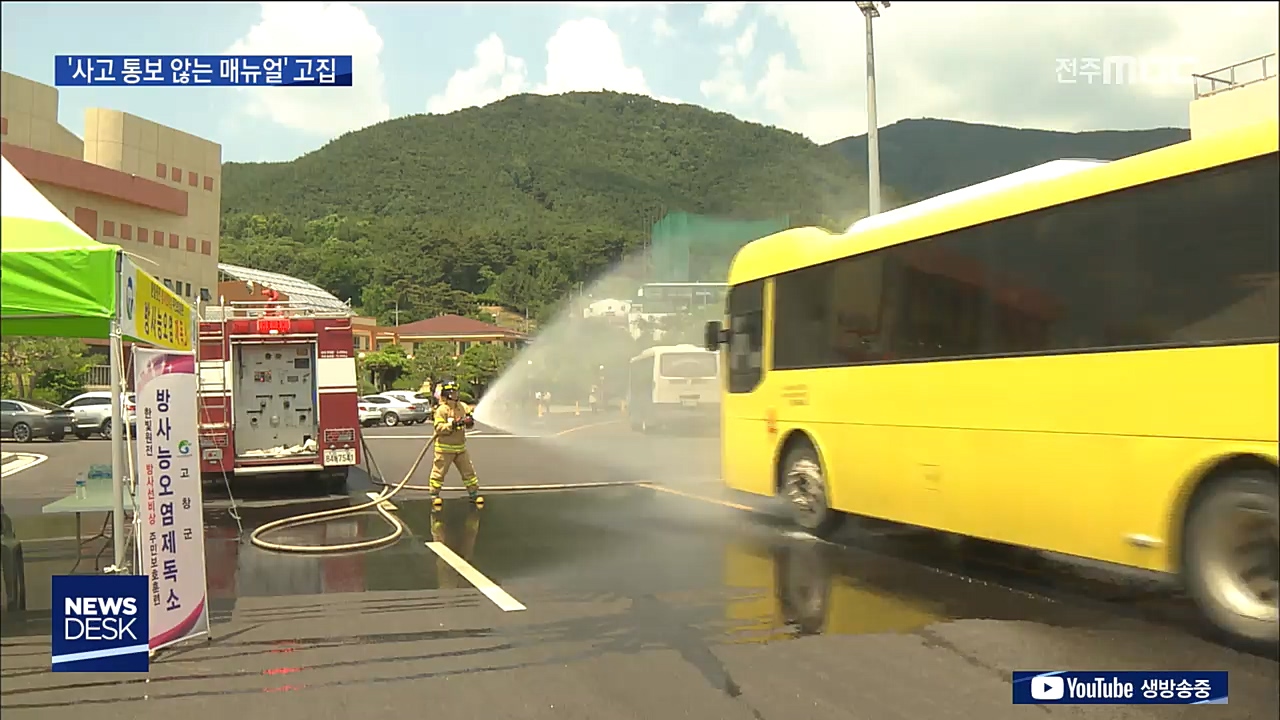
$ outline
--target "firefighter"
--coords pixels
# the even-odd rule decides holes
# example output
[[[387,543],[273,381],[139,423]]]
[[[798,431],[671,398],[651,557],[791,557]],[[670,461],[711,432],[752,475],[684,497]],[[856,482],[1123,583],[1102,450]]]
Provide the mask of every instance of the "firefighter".
[[[434,428],[436,435],[434,459],[429,482],[433,506],[438,508],[443,505],[439,494],[443,484],[443,478],[451,465],[456,465],[461,475],[471,501],[477,505],[483,504],[483,498],[479,493],[479,485],[477,476],[466,449],[466,430],[475,426],[471,408],[459,400],[457,382],[446,378],[439,385],[441,401],[434,414]]]

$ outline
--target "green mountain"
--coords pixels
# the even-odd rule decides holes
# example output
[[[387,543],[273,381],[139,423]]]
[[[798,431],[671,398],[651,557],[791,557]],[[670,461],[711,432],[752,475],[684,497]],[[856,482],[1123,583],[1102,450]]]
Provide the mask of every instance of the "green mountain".
[[[920,200],[1057,159],[1085,159],[1114,160],[1188,140],[1190,130],[1173,128],[1127,131],[1061,132],[1031,129],[1020,129],[936,119],[914,119],[900,121],[881,129],[879,135],[882,183],[909,201]],[[825,146],[861,168],[867,168],[867,143],[866,134],[839,140]]]
[[[335,212],[354,215],[451,218],[471,226],[495,226],[527,222],[584,223],[638,229],[659,210],[678,210],[718,215],[762,217],[791,213],[814,223],[849,214],[849,198],[859,198],[859,172],[797,134],[742,121],[692,105],[668,105],[646,97],[607,93],[576,93],[550,97],[525,95],[446,115],[418,115],[395,119],[338,138],[316,151],[287,163],[228,163],[224,168],[224,210],[227,214],[277,212],[285,208],[302,217],[320,217]]]
[[[665,104],[646,97],[604,92],[544,96],[524,95],[447,115],[419,115],[392,120],[343,136],[292,162],[226,164],[223,169],[223,260],[307,278],[387,322],[397,306],[402,323],[444,312],[474,315],[481,303],[496,303],[546,316],[564,295],[645,245],[651,225],[667,212],[681,211],[741,219],[789,217],[793,225],[814,224],[841,229],[866,213],[865,138],[849,138],[823,148],[792,132],[747,122],[695,106]],[[886,203],[893,206],[1064,156],[1117,157],[1185,139],[1185,130],[1067,134],[923,120],[899,122],[880,131]]]

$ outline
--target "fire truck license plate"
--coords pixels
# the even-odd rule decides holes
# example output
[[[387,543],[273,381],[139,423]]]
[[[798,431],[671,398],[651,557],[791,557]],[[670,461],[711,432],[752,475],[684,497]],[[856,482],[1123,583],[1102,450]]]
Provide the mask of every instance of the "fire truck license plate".
[[[354,448],[332,448],[330,449],[325,449],[323,455],[323,465],[330,466],[353,465],[356,463],[356,453]]]

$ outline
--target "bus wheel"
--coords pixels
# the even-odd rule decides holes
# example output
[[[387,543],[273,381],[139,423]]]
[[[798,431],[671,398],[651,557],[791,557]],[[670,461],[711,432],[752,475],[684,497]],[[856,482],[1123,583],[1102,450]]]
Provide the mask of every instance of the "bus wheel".
[[[1280,613],[1277,608],[1280,585],[1280,494],[1275,475],[1262,471],[1244,471],[1230,474],[1213,481],[1200,492],[1189,511],[1185,526],[1183,564],[1186,588],[1214,629],[1240,643],[1273,650],[1280,641]]]
[[[795,445],[787,452],[783,464],[783,488],[792,519],[805,530],[819,538],[826,538],[833,534],[843,522],[844,515],[830,507],[825,475],[816,451],[806,442]]]

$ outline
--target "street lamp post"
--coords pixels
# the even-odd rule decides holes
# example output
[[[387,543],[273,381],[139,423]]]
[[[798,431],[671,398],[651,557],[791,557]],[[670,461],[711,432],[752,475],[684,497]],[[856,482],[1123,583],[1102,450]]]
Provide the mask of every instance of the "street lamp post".
[[[867,105],[867,143],[869,182],[869,215],[879,214],[881,207],[881,191],[879,157],[878,126],[876,103],[873,31],[873,19],[880,15],[877,5],[888,9],[890,2],[859,1],[855,2],[864,16],[866,35]]]

